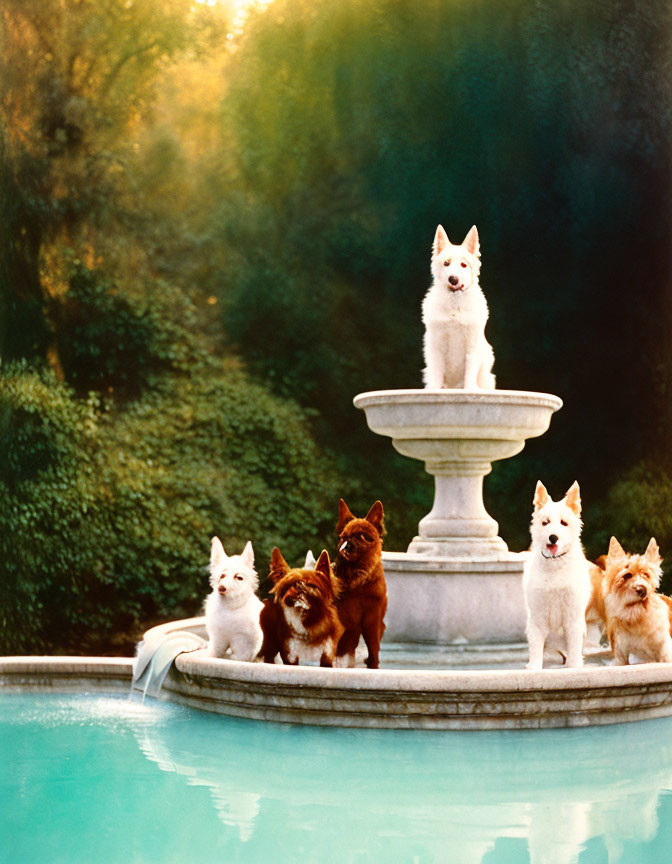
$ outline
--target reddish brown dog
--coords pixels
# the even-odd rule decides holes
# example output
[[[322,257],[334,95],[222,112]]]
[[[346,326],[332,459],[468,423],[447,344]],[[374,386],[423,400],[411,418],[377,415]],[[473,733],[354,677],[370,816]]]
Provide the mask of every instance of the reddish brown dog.
[[[337,599],[337,611],[344,629],[336,651],[337,658],[345,658],[338,665],[355,666],[355,653],[360,637],[363,636],[368,649],[366,664],[369,668],[378,668],[380,643],[385,629],[384,618],[387,606],[387,594],[382,562],[382,537],[384,532],[383,505],[377,500],[364,518],[357,518],[352,514],[344,500],[340,499],[338,520],[336,531],[339,538],[339,546],[334,570],[339,584],[339,595]]]
[[[277,546],[272,552],[270,567],[270,577],[274,584],[272,591],[273,597],[266,601],[260,615],[260,623],[263,633],[263,643],[260,652],[265,662],[273,663],[278,653],[285,664],[293,665],[318,659],[321,666],[332,667],[334,657],[343,629],[337,614],[335,605],[336,593],[328,553],[323,550],[315,566],[315,570],[290,569]]]

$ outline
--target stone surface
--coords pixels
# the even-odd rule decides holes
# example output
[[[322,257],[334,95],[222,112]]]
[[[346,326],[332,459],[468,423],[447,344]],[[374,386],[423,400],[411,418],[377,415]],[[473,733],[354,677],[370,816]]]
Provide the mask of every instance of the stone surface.
[[[60,656],[21,656],[17,657],[0,657],[0,685],[5,692],[12,692],[27,689],[46,689],[58,692],[128,692],[130,687],[133,662],[131,658],[108,658]]]
[[[593,667],[580,670],[545,670],[536,673],[525,670],[467,671],[407,671],[297,667],[217,660],[198,652],[178,657],[164,685],[168,698],[184,704],[234,716],[303,724],[391,728],[460,729],[508,729],[570,727],[613,723],[672,715],[672,664],[648,664],[635,667]]]
[[[240,662],[211,658],[201,651],[178,656],[162,690],[162,697],[203,710],[245,718],[305,724],[360,727],[439,729],[509,729],[596,725],[672,715],[672,664],[646,664],[628,667],[590,666],[581,670],[549,669],[533,673],[522,668],[441,670],[431,669],[324,669],[319,667]],[[181,629],[203,634],[204,618],[171,622],[149,631],[154,639]],[[507,662],[523,662],[519,646],[511,653],[502,646],[493,646],[494,655],[504,656]],[[4,668],[0,660],[0,675]]]
[[[394,641],[423,641],[438,644],[489,641],[524,641],[526,616],[522,586],[522,571],[525,555],[505,553],[498,559],[440,559],[402,553],[384,553],[383,560],[389,600],[386,618],[386,639]]]

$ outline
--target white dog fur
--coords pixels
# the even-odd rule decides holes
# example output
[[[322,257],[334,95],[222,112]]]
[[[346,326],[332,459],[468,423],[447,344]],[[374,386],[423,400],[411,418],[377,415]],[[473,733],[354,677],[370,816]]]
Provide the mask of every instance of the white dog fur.
[[[493,350],[485,338],[484,330],[488,317],[488,306],[479,284],[480,262],[480,247],[477,229],[474,225],[467,234],[462,244],[452,245],[443,227],[439,224],[435,234],[431,264],[433,281],[423,301],[422,316],[425,327],[424,349],[425,367],[423,375],[425,388],[495,389],[495,378],[491,371],[494,361]]]
[[[528,669],[539,670],[543,665],[544,646],[549,636],[562,634],[566,651],[567,668],[580,668],[583,664],[583,644],[586,630],[585,611],[590,595],[589,567],[580,540],[582,524],[579,483],[574,483],[561,501],[553,502],[542,483],[537,482],[531,528],[532,544],[524,567],[523,584],[527,615],[527,637],[529,649]]]
[[[241,555],[227,556],[219,537],[212,537],[210,564],[210,582],[212,590],[205,603],[206,629],[209,637],[208,654],[214,657],[228,657],[235,660],[251,661],[255,659],[261,647],[263,635],[259,621],[260,613],[263,605],[255,593],[258,586],[258,577],[254,567],[254,554],[252,544],[248,541]]]

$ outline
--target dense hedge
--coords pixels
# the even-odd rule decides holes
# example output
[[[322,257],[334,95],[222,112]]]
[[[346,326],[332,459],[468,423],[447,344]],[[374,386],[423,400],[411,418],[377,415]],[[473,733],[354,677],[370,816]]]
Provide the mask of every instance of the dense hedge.
[[[232,364],[204,363],[198,375],[166,377],[160,386],[120,410],[105,410],[97,399],[80,400],[51,373],[22,365],[3,368],[0,383],[0,497],[0,536],[7,545],[2,554],[0,653],[89,649],[149,619],[196,613],[208,586],[205,571],[211,534],[218,533],[229,550],[239,549],[248,538],[253,540],[262,577],[271,547],[279,543],[290,559],[302,556],[307,545],[318,546],[331,531],[337,493],[329,461],[314,447],[303,415],[294,405],[279,401]]]
[[[672,510],[669,503],[672,499],[672,477],[654,463],[643,462],[615,482],[606,498],[595,507],[589,514],[593,521],[592,528],[600,550],[604,551],[608,546],[610,536],[615,535],[627,551],[643,553],[651,536],[655,536],[661,548],[663,556],[672,562]],[[668,592],[672,589],[672,580],[667,576],[665,588]]]

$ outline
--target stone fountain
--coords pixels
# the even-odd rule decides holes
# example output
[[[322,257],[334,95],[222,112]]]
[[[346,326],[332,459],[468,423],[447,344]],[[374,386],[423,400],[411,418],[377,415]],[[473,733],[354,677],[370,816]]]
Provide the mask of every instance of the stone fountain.
[[[135,688],[152,693],[152,670],[158,669],[163,683],[159,697],[204,710],[258,720],[317,725],[417,729],[508,729],[566,727],[609,724],[672,715],[672,664],[657,663],[628,666],[587,665],[581,669],[527,670],[515,644],[524,638],[525,614],[521,579],[525,553],[510,553],[482,502],[482,483],[494,460],[510,457],[521,451],[527,438],[543,435],[562,400],[550,394],[512,391],[426,390],[375,391],[357,396],[354,404],[364,410],[371,430],[390,437],[399,453],[423,460],[436,485],[435,501],[406,552],[384,554],[389,603],[383,650],[388,652],[382,669],[327,668],[243,662],[210,657],[204,650],[193,650],[206,635],[204,617],[166,623],[146,633],[136,663]],[[448,665],[396,665],[391,647],[404,642],[435,642],[436,649],[422,648],[426,659],[435,650]],[[0,663],[0,684],[27,674],[22,657]],[[176,658],[170,667],[163,656],[146,666],[158,649]],[[148,681],[143,684],[142,666],[149,668]],[[469,655],[466,663],[460,663],[459,654]]]
[[[147,632],[135,663],[134,688],[198,708],[240,717],[296,723],[381,728],[460,729],[541,728],[606,724],[672,715],[672,663],[614,667],[597,665],[576,669],[528,670],[524,668],[525,607],[521,580],[527,553],[511,553],[483,504],[483,482],[493,462],[517,455],[527,439],[543,435],[562,401],[547,393],[489,389],[427,389],[373,391],[356,396],[353,404],[364,411],[371,431],[389,437],[398,453],[422,461],[435,482],[434,503],[405,552],[383,554],[389,600],[382,669],[321,668],[237,661],[212,657],[199,648],[205,635],[204,617],[167,623]],[[483,335],[488,312],[484,299],[475,311],[457,302],[446,310],[427,300],[441,278],[449,283],[441,297],[470,287],[461,280],[478,273],[478,237],[473,227],[461,247],[461,257],[436,257],[449,240],[439,225],[433,262],[434,283],[423,304],[423,318],[442,339],[447,327],[459,331],[456,345],[465,347],[461,381],[492,387],[492,352]],[[455,385],[459,361],[451,354],[450,376],[434,364],[430,376],[426,341],[426,381]],[[422,666],[392,655],[398,646],[421,655]],[[7,675],[22,674],[21,664],[9,664]],[[475,320],[481,328],[480,340],[473,341]],[[474,356],[482,365],[474,378]],[[530,500],[537,477],[530,477]]]
[[[383,553],[389,600],[386,640],[401,642],[465,643],[480,642],[516,642],[524,640],[525,612],[522,588],[522,572],[526,553],[511,553],[483,504],[483,479],[490,471],[492,461],[512,457],[522,450],[526,439],[542,435],[548,428],[552,414],[562,406],[562,401],[552,394],[507,390],[413,390],[372,391],[355,396],[354,405],[364,411],[371,431],[390,437],[396,450],[407,457],[423,460],[427,471],[436,479],[433,509],[420,521],[418,534],[404,553]]]

